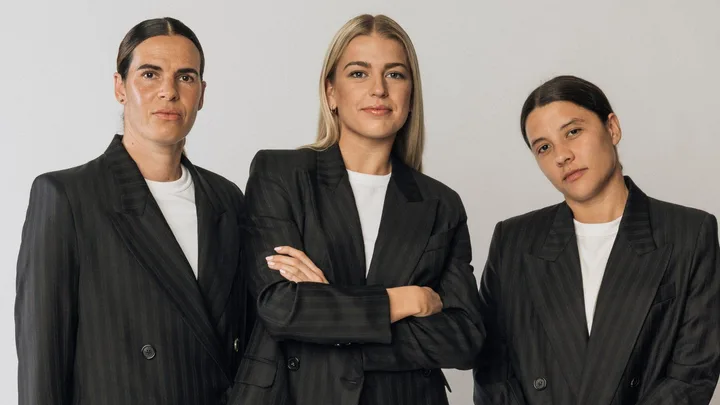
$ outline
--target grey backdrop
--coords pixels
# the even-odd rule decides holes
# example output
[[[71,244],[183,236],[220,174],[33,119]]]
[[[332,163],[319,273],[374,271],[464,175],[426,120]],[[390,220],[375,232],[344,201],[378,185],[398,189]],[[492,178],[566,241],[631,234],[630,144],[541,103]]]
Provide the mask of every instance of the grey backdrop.
[[[403,1],[369,0],[358,2],[325,0],[244,2],[173,0],[130,0],[110,2],[36,0],[5,3],[0,16],[0,132],[5,178],[0,205],[0,326],[0,390],[2,403],[17,403],[13,310],[16,260],[31,180],[42,172],[79,165],[101,154],[120,125],[121,108],[114,100],[112,82],[117,47],[128,29],[143,19],[168,15],[181,19],[196,31],[206,51],[206,103],[189,138],[188,149],[194,162],[224,175],[244,188],[250,159],[260,148],[291,148],[313,141],[318,107],[317,82],[325,50],[336,30],[348,19],[359,13],[386,13],[406,28],[417,47],[423,79],[427,122],[426,172],[457,190],[467,206],[478,278],[482,270],[493,226],[498,220],[560,201],[561,197],[543,177],[521,139],[518,124],[519,110],[528,92],[553,75],[571,73],[589,79],[605,90],[620,118],[624,136],[619,148],[625,169],[649,195],[720,214],[719,100],[720,82],[720,4],[717,0],[509,1]],[[452,405],[471,404],[472,382],[470,372],[449,371]]]

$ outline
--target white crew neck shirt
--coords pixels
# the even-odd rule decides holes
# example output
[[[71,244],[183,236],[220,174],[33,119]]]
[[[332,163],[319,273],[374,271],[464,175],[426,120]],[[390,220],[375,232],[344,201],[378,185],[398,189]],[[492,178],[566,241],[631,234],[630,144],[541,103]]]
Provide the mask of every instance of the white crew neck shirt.
[[[181,176],[177,181],[163,182],[145,180],[163,215],[182,250],[194,273],[196,278],[198,277],[198,225],[194,183],[191,175],[185,166],[181,166],[182,172]]]
[[[608,260],[617,235],[622,216],[610,222],[587,224],[573,220],[576,234],[579,255],[581,264],[587,325],[589,334],[591,333],[593,320],[597,299]]]
[[[348,170],[349,181],[353,192],[360,221],[364,245],[366,269],[366,278],[369,270],[380,226],[385,197],[391,174],[383,175],[373,175],[356,172]]]

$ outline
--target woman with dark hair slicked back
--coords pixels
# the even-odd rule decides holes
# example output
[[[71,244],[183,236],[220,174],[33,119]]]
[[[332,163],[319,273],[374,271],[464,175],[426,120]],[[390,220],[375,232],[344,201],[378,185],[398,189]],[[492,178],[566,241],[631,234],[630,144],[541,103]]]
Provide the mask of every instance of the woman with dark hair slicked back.
[[[476,405],[494,404],[675,405],[680,404],[707,405],[711,400],[720,369],[720,250],[716,217],[703,211],[660,201],[646,195],[622,170],[617,149],[622,136],[619,120],[602,90],[586,80],[572,76],[559,76],[539,86],[527,97],[520,114],[521,133],[543,174],[564,197],[564,202],[500,222],[496,226],[481,283],[481,311],[489,335],[474,369]]]
[[[182,22],[172,18],[159,18],[140,22],[128,32],[119,47],[114,82],[115,98],[123,108],[123,135],[114,135],[105,153],[84,165],[41,175],[33,183],[17,267],[16,330],[20,405],[223,404],[245,347],[255,308],[247,302],[246,283],[239,262],[244,214],[244,196],[233,182],[191,163],[182,151],[204,100],[204,54],[196,34]]]

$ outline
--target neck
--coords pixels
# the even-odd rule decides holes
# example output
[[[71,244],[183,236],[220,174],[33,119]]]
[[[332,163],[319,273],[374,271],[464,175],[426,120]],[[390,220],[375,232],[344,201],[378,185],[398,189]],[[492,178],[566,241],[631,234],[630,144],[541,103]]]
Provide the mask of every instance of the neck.
[[[123,137],[122,142],[128,153],[135,162],[144,178],[151,181],[165,182],[178,180],[182,173],[180,164],[184,144],[184,140],[173,145],[161,145],[133,135],[127,131]]]
[[[576,220],[583,223],[602,223],[609,222],[618,218],[623,214],[626,204],[629,192],[625,184],[622,172],[618,169],[607,181],[603,188],[597,195],[586,201],[580,202],[566,199],[567,204],[571,209]]]
[[[391,167],[390,156],[395,136],[385,138],[378,140],[362,137],[355,135],[345,134],[340,136],[339,145],[340,149],[346,168],[351,171],[368,174],[377,175],[385,175],[391,173]]]

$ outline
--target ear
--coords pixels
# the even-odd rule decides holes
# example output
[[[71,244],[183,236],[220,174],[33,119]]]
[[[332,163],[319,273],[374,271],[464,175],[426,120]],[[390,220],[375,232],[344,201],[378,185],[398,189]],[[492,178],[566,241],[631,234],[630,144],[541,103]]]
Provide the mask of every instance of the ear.
[[[126,95],[126,91],[124,81],[119,73],[114,73],[113,78],[114,76],[114,91],[116,100],[121,104],[125,104],[127,99]]]
[[[204,97],[207,84],[205,81],[202,81],[202,86],[200,98],[199,103],[198,110],[199,112],[202,108],[204,104]]]
[[[610,134],[613,145],[617,146],[622,138],[622,132],[619,120],[616,114],[610,113],[606,125],[608,130]]]
[[[325,81],[325,84],[326,94],[330,110],[337,108],[337,101],[335,95],[335,89],[333,84],[329,79]]]

